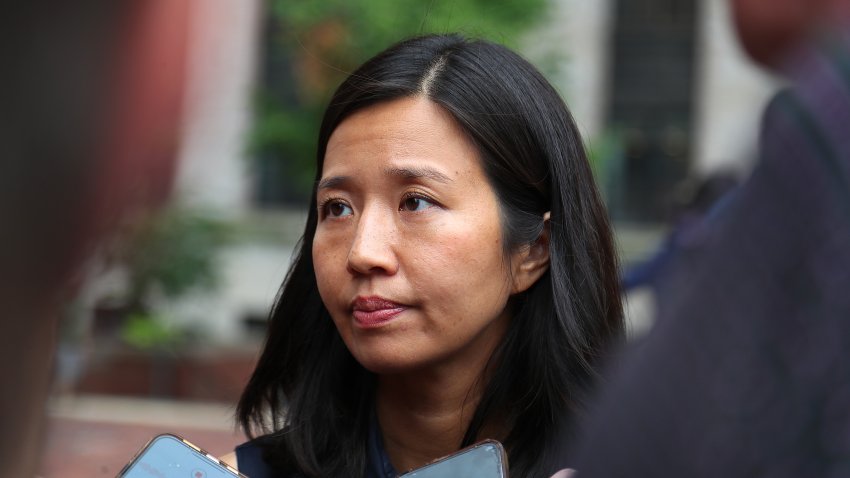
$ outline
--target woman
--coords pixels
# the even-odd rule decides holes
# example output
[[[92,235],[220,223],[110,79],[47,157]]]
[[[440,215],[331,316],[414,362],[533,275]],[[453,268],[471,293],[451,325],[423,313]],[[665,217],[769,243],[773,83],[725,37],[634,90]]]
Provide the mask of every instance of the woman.
[[[558,94],[529,63],[502,46],[452,35],[413,38],[385,50],[349,76],[337,90],[325,114],[319,136],[316,185],[302,243],[272,312],[267,344],[238,406],[238,418],[249,435],[255,430],[267,434],[237,449],[238,466],[249,476],[393,476],[485,438],[499,439],[507,448],[512,476],[549,476],[556,468],[556,443],[570,427],[595,379],[603,352],[623,332],[616,263],[609,226],[576,127]]]

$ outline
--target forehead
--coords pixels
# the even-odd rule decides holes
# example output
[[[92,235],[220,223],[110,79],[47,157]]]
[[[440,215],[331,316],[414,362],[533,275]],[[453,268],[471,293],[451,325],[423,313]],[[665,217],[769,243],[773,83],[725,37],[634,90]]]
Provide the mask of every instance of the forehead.
[[[358,111],[340,123],[328,141],[323,166],[323,175],[327,175],[330,170],[344,168],[360,168],[379,164],[383,167],[420,162],[428,162],[433,166],[447,169],[450,176],[470,168],[479,169],[477,151],[466,133],[448,112],[430,100],[420,97],[410,97],[377,104]]]

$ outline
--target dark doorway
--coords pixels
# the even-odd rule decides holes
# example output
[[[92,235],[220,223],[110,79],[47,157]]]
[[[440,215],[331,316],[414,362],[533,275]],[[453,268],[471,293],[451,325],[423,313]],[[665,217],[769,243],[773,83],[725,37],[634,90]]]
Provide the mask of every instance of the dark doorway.
[[[621,183],[612,185],[616,193],[609,198],[611,212],[615,219],[630,221],[659,221],[667,218],[672,189],[688,174],[692,145],[691,141],[696,13],[695,0],[616,0],[612,48],[610,103],[607,110],[607,124],[622,138]]]

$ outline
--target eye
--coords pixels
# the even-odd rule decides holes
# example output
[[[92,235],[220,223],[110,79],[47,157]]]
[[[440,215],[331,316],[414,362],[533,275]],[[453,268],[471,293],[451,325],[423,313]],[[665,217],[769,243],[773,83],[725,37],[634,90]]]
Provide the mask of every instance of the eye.
[[[322,204],[321,210],[323,217],[332,217],[337,218],[349,216],[354,213],[351,207],[341,200],[331,199]]]
[[[419,195],[411,195],[403,199],[398,210],[414,211],[412,212],[424,210],[435,206],[435,203],[428,199]]]

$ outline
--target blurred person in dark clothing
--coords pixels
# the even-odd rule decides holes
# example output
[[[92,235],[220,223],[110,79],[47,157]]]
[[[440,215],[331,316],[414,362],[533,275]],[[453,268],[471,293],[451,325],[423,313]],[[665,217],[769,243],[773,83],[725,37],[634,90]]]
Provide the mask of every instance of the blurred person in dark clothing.
[[[163,202],[170,188],[183,84],[187,1],[171,0],[83,0],[71,2],[17,1],[5,3],[0,20],[0,249],[0,358],[3,368],[0,402],[0,476],[33,477],[41,446],[45,401],[50,387],[57,321],[69,282],[102,237],[130,210]]]
[[[626,354],[567,462],[583,477],[699,477],[718,476],[827,477],[850,476],[850,0],[732,0],[736,23],[743,46],[755,60],[787,77],[793,85],[772,100],[763,116],[759,162],[749,179],[715,218],[703,243],[681,257],[671,275],[671,304],[647,338]]]
[[[655,289],[658,282],[662,282],[668,268],[680,250],[689,248],[691,244],[698,243],[704,232],[707,220],[717,207],[719,202],[735,189],[739,182],[735,174],[728,172],[716,172],[701,178],[690,178],[683,182],[677,189],[681,190],[674,204],[670,229],[657,249],[645,260],[633,264],[625,268],[622,279],[622,288],[626,292],[645,286]]]

